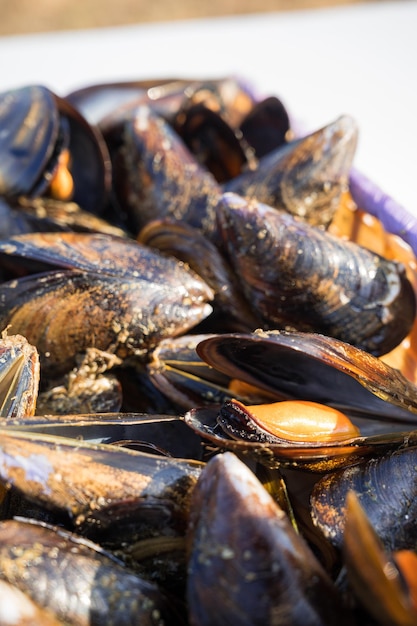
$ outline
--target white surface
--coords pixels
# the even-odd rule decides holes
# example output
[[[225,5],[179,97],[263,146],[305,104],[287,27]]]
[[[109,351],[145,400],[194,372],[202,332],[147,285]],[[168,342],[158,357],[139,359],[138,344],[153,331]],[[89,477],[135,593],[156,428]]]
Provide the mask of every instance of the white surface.
[[[95,30],[0,38],[0,89],[5,89],[30,83],[43,83],[62,95],[71,90],[93,82],[174,76],[200,78],[237,74],[245,78],[263,95],[275,94],[283,100],[293,117],[302,120],[306,129],[312,130],[333,120],[342,113],[352,114],[359,123],[360,139],[354,165],[417,218],[417,195],[415,147],[417,143],[417,86],[415,68],[417,57],[417,1],[409,0],[358,5],[331,9],[290,12]]]

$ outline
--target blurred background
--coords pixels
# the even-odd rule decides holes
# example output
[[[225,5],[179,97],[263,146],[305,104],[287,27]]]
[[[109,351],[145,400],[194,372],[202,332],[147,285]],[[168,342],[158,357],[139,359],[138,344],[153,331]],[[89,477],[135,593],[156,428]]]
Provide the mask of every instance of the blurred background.
[[[117,26],[126,24],[167,21],[277,11],[287,11],[328,7],[363,3],[362,0],[189,0],[174,1],[170,0],[10,0],[0,0],[0,35],[8,35],[40,32]],[[374,3],[381,3],[385,0],[374,0]]]

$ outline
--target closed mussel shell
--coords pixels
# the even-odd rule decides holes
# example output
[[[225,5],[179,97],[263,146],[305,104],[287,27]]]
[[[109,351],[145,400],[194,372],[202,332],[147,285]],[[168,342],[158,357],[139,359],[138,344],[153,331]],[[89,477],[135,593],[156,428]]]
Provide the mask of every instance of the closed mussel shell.
[[[76,355],[91,347],[115,353],[122,358],[155,345],[163,338],[185,332],[211,313],[211,306],[206,302],[212,298],[212,291],[200,278],[175,259],[165,257],[140,244],[111,236],[65,233],[50,233],[11,239],[1,245],[3,255],[10,264],[10,257],[19,265],[30,266],[34,262],[45,267],[78,268],[52,271],[9,281],[1,285],[0,325],[4,327],[9,324],[14,332],[19,332],[38,348],[44,370],[49,368],[55,374],[65,371],[74,365]]]
[[[159,626],[183,623],[181,616],[157,586],[135,575],[97,545],[63,529],[37,524],[28,519],[0,521],[0,577],[8,583],[14,585],[35,602],[65,624],[84,626],[113,623],[121,626],[139,623],[145,626]],[[39,622],[46,625],[55,623],[51,621]]]
[[[49,510],[66,514],[70,523],[79,528],[83,527],[85,531],[104,536],[109,529],[119,529],[119,543],[127,542],[127,536],[120,531],[121,527],[132,528],[132,534],[145,537],[156,534],[183,534],[188,514],[190,494],[204,464],[197,461],[156,456],[114,445],[86,443],[76,439],[4,428],[1,433],[0,458],[0,477],[3,483],[12,486],[29,500]]]
[[[300,535],[295,532],[287,515],[275,502],[248,468],[232,453],[224,453],[213,458],[202,472],[192,497],[192,510],[188,534],[189,548],[188,585],[187,594],[190,622],[196,626],[224,624],[266,624],[299,626],[333,624],[336,620],[342,624],[351,624],[348,610],[343,610],[334,586]]]
[[[349,491],[355,491],[360,504],[379,538],[388,550],[417,549],[416,533],[417,519],[415,511],[416,467],[417,450],[414,439],[412,447],[392,452],[378,458],[371,459],[359,465],[325,476],[316,483],[311,496],[311,508],[313,521],[335,546],[342,548],[346,516],[346,498]]]
[[[343,115],[330,124],[304,137],[286,143],[261,157],[255,169],[247,169],[239,176],[222,185],[225,192],[233,192],[249,199],[254,199],[298,217],[314,226],[328,227],[340,203],[342,192],[346,190],[349,173],[356,148],[358,130],[355,120],[349,116]]]
[[[415,294],[403,265],[386,259],[352,242],[342,240],[255,200],[249,202],[234,194],[223,195],[218,208],[219,221],[223,242],[226,247],[229,261],[240,280],[243,292],[255,311],[261,314],[265,328],[293,328],[298,330],[320,332],[340,339],[378,356],[388,352],[398,345],[411,330],[416,310]]]
[[[156,219],[169,218],[179,221],[183,220],[210,236],[216,231],[216,222],[215,209],[220,193],[220,188],[212,175],[200,165],[181,139],[168,123],[149,108],[142,105],[137,108],[129,119],[106,131],[105,135],[113,163],[113,185],[117,202],[126,214],[126,226],[135,236],[147,222]]]

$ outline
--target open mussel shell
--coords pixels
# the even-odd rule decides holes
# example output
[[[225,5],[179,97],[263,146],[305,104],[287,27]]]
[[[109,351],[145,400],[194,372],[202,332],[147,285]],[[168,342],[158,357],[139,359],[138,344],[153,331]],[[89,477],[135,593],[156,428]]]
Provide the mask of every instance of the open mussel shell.
[[[232,440],[220,425],[220,407],[198,407],[186,412],[185,421],[204,438],[217,447],[231,450],[256,459],[263,464],[272,467],[283,465],[321,472],[356,464],[371,456],[379,456],[393,449],[412,444],[416,437],[415,433],[407,431],[410,424],[416,424],[416,393],[413,385],[398,372],[381,361],[349,345],[321,335],[295,332],[259,332],[252,334],[230,334],[213,336],[197,344],[197,352],[208,364],[224,373],[276,395],[276,400],[288,399],[309,400],[337,407],[349,416],[360,429],[362,434],[329,442],[323,440],[293,441],[289,438],[278,441],[248,440],[237,432]]]
[[[54,104],[53,94],[47,89],[41,86],[35,85],[5,92],[0,95],[0,117],[1,131],[0,150],[2,155],[0,174],[0,194],[9,197],[30,193],[42,177],[43,171],[53,157],[54,149],[60,130],[59,116]],[[65,134],[62,128],[61,135]]]
[[[294,331],[259,331],[249,334],[240,333],[218,334],[199,343],[196,349],[199,356],[211,366],[232,377],[240,379],[276,395],[278,400],[283,398],[315,401],[335,407],[351,416],[409,424],[417,424],[417,387],[402,375],[400,371],[387,365],[380,359],[354,346],[340,340],[320,334]]]
[[[369,457],[383,455],[388,451],[404,445],[408,445],[411,440],[417,442],[417,432],[412,436],[408,433],[394,433],[390,432],[386,435],[358,436],[341,441],[327,442],[320,441],[314,442],[310,441],[303,443],[283,440],[277,443],[231,438],[227,434],[219,425],[219,416],[221,405],[217,406],[194,408],[187,412],[184,417],[186,423],[204,439],[219,449],[226,449],[234,452],[243,458],[253,459],[270,468],[286,467],[291,468],[298,468],[321,473],[356,464]]]
[[[43,85],[29,85],[0,94],[0,126],[2,130],[0,145],[1,160],[0,173],[0,194],[6,197],[15,198],[21,195],[26,195],[34,197],[48,195],[51,182],[58,169],[60,160],[65,150],[69,152],[69,169],[73,184],[73,190],[68,192],[71,198],[84,209],[98,212],[102,211],[110,187],[111,165],[106,146],[100,132],[86,121],[84,117],[69,103]]]

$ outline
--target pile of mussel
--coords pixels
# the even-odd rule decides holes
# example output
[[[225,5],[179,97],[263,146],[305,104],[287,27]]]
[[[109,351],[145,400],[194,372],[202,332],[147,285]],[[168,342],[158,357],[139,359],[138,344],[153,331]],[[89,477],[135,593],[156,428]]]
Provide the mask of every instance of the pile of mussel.
[[[91,625],[99,624],[330,626],[410,626],[417,623],[417,516],[415,495],[417,455],[416,257],[412,246],[384,229],[382,222],[369,212],[378,193],[353,167],[359,128],[347,114],[308,134],[298,134],[283,102],[274,96],[261,99],[239,78],[199,80],[169,79],[90,85],[63,96],[42,85],[28,85],[0,95],[0,624]]]

